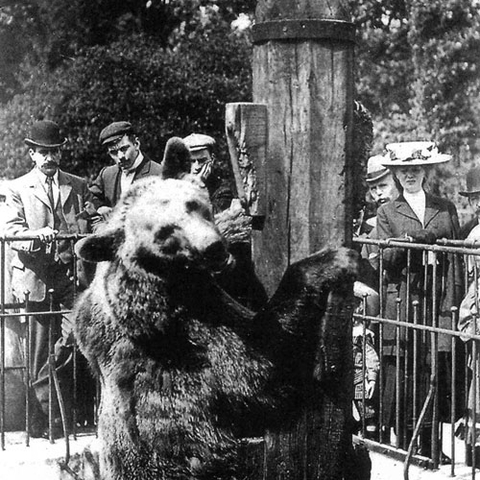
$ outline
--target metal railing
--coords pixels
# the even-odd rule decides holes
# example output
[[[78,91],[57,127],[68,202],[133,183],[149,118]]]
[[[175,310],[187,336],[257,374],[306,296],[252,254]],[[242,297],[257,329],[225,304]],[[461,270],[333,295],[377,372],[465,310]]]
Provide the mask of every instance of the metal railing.
[[[440,465],[451,463],[451,475],[455,476],[455,467],[463,461],[458,455],[460,440],[455,436],[461,428],[466,431],[461,450],[465,452],[465,463],[472,466],[471,479],[476,477],[475,465],[480,464],[479,449],[475,449],[475,439],[480,430],[475,421],[479,402],[479,371],[476,359],[480,351],[480,335],[458,331],[459,306],[467,291],[466,286],[471,285],[475,292],[476,305],[480,307],[478,286],[479,274],[476,258],[480,259],[480,242],[452,240],[441,240],[432,245],[414,243],[405,239],[376,240],[358,237],[353,242],[364,250],[366,245],[374,252],[370,266],[376,270],[376,289],[379,295],[380,310],[378,316],[367,316],[367,298],[363,298],[363,306],[353,317],[363,325],[363,339],[367,334],[367,328],[374,332],[374,346],[379,358],[378,381],[376,387],[376,396],[371,402],[376,411],[374,435],[367,430],[364,410],[358,435],[374,448],[381,446],[382,451],[404,459],[405,478],[408,478],[408,468],[412,462],[435,469]],[[456,278],[462,280],[457,285],[455,294],[450,297],[444,293],[455,289],[445,265],[457,268]],[[366,346],[363,342],[363,376],[366,368]],[[393,402],[394,416],[389,418],[385,411]],[[403,260],[396,264],[391,258],[400,252]],[[428,448],[420,452],[422,440]],[[443,449],[449,450],[450,459],[443,454]],[[386,304],[392,305],[392,300],[395,304],[394,313]],[[474,311],[473,322],[478,321]],[[363,406],[367,400],[363,394]],[[442,348],[438,343],[442,337]],[[449,433],[445,439],[444,431]]]
[[[383,453],[389,448],[403,454],[405,469],[414,461],[430,468],[437,468],[442,462],[442,450],[448,443],[451,460],[451,476],[455,475],[455,468],[458,458],[458,440],[455,436],[455,428],[467,413],[475,419],[480,413],[477,409],[480,399],[476,398],[468,412],[467,400],[469,389],[478,396],[480,369],[475,361],[469,364],[468,360],[480,354],[480,335],[458,332],[458,301],[448,306],[450,321],[449,326],[439,325],[439,306],[443,299],[439,297],[439,285],[445,288],[446,280],[441,266],[446,256],[457,259],[459,265],[466,266],[468,259],[480,257],[480,244],[473,242],[442,240],[433,245],[416,244],[402,239],[378,240],[357,238],[353,241],[359,246],[370,245],[378,249],[378,291],[381,309],[378,317],[357,313],[353,316],[363,322],[364,335],[367,327],[375,331],[374,347],[380,359],[380,366],[374,402],[376,410],[376,432],[369,442],[381,446]],[[12,241],[30,241],[36,237],[0,236],[0,447],[5,450],[6,386],[6,372],[23,372],[27,392],[31,386],[29,337],[30,325],[46,314],[51,316],[69,314],[69,310],[55,310],[52,300],[48,312],[30,311],[28,291],[22,301],[12,301],[7,297],[9,286],[8,251]],[[77,347],[73,347],[73,386],[72,420],[69,426],[65,419],[68,414],[62,404],[62,389],[55,372],[53,341],[50,327],[49,342],[49,413],[48,436],[53,443],[52,404],[57,397],[61,413],[67,465],[70,456],[69,437],[77,435]],[[393,318],[384,315],[387,300],[388,278],[385,274],[388,253],[392,249],[405,251],[405,296],[396,300],[396,310]],[[11,322],[22,322],[25,326],[25,362],[21,365],[7,366],[5,360],[7,320]],[[411,281],[414,274],[415,256],[423,258],[423,295],[412,295]],[[385,390],[387,383],[392,384],[392,378],[386,376],[387,372],[394,375],[394,417],[387,423],[385,413]],[[384,330],[388,327],[393,328],[395,333],[390,358],[394,362],[388,370],[384,353]],[[465,435],[463,451],[471,451],[472,478],[475,478],[475,465],[480,462],[479,453]],[[25,443],[30,445],[29,418],[31,409],[30,396],[25,394]],[[462,278],[465,285],[472,282],[477,286],[479,278],[478,268],[474,267],[471,279],[465,267]],[[427,433],[430,437],[429,451],[418,454],[419,439]],[[450,347],[445,355],[438,350],[439,337],[443,335],[448,336]],[[367,430],[364,409],[358,433],[365,439],[372,435]],[[72,246],[81,237],[77,235],[59,235],[56,240],[69,240]],[[74,261],[73,277],[74,295],[78,293],[78,272]],[[474,422],[469,425],[471,438],[476,438],[477,426]],[[362,368],[364,377],[367,352],[364,343]],[[447,399],[449,403],[448,419],[443,407]],[[449,425],[448,440],[444,434],[445,425]],[[447,374],[448,384],[439,374]],[[459,403],[455,400],[459,397],[465,398]],[[368,298],[364,298],[364,312]],[[363,408],[367,405],[363,396]],[[446,361],[447,367],[439,364]],[[424,312],[430,312],[427,319]]]
[[[17,392],[24,404],[25,417],[23,421],[26,447],[30,445],[31,438],[32,392],[32,356],[31,345],[32,325],[40,320],[48,322],[48,419],[47,436],[52,444],[55,440],[53,418],[53,403],[57,403],[61,420],[60,435],[65,443],[65,460],[63,465],[67,470],[70,457],[69,436],[75,439],[82,428],[77,422],[78,399],[77,394],[79,388],[78,367],[79,352],[72,336],[68,350],[71,354],[71,385],[69,393],[71,400],[71,410],[67,411],[64,400],[65,390],[58,378],[55,356],[55,341],[52,324],[61,316],[71,314],[71,309],[59,309],[52,300],[56,291],[49,289],[48,294],[49,309],[39,311],[34,310],[35,302],[30,301],[30,292],[25,291],[22,299],[15,298],[11,295],[10,284],[10,257],[12,256],[11,243],[32,241],[39,237],[28,235],[18,235],[16,236],[0,236],[0,446],[3,451],[6,447],[6,400],[7,374],[18,373],[22,378],[25,389],[24,394]],[[11,344],[12,338],[22,346],[22,361],[13,365],[6,365],[7,333]],[[58,241],[68,241],[73,252],[74,242],[86,235],[68,234],[58,234],[53,243],[54,248]],[[72,274],[73,300],[79,294],[77,260],[74,254]],[[22,335],[17,335],[21,329]]]

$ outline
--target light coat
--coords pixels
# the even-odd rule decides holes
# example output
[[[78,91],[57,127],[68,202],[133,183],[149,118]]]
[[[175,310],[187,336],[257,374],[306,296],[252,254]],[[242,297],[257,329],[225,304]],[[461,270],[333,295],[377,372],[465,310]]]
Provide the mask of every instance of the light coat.
[[[45,187],[37,172],[35,168],[29,173],[10,182],[6,202],[7,206],[6,235],[35,235],[35,231],[45,227],[54,228],[54,214]],[[29,291],[31,301],[41,302],[45,300],[47,290],[55,287],[54,283],[55,279],[51,279],[48,274],[50,268],[55,262],[54,258],[38,240],[12,242],[12,249],[15,250],[12,260],[12,291],[17,298],[23,298],[24,292]],[[76,217],[83,210],[85,201],[90,200],[91,196],[85,180],[79,177],[59,170],[58,175],[61,208],[65,221],[66,230],[60,233],[81,234],[90,232],[87,219]]]

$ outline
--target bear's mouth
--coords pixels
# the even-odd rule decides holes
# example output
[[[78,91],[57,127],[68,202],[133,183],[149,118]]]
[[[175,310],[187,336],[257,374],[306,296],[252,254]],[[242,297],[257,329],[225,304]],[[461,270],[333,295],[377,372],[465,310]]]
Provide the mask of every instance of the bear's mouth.
[[[229,258],[229,254],[221,240],[212,244],[203,252],[202,256],[203,262],[206,268],[213,272],[217,272],[222,270],[228,262]]]

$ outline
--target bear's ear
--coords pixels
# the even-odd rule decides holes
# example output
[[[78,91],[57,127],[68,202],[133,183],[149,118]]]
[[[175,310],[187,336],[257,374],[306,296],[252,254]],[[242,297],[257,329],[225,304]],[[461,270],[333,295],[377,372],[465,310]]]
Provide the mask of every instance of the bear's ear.
[[[162,163],[163,167],[162,175],[164,179],[171,178],[179,179],[190,172],[191,158],[190,150],[180,137],[172,137],[167,142]]]
[[[75,251],[77,256],[83,260],[96,263],[104,261],[110,261],[114,259],[119,239],[121,233],[116,228],[93,234],[78,241],[75,245]]]

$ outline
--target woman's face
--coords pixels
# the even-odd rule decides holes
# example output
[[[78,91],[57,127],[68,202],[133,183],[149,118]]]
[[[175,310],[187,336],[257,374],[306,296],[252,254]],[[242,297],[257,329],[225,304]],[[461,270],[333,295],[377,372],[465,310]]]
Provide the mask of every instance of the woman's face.
[[[416,193],[423,189],[423,182],[426,177],[426,171],[424,167],[420,166],[406,166],[404,167],[396,167],[394,173],[399,182],[404,190],[408,193]]]

